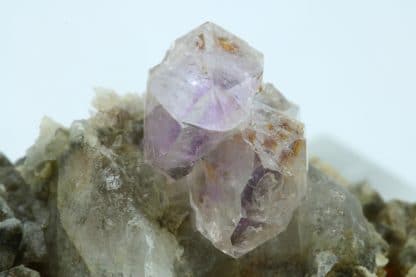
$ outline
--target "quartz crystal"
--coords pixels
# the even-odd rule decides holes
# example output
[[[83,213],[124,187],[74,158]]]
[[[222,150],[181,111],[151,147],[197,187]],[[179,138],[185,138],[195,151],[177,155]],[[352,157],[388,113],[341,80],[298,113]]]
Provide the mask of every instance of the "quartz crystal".
[[[95,113],[88,119],[75,121],[68,129],[48,119],[43,120],[39,138],[26,154],[26,158],[14,165],[0,154],[0,184],[0,201],[0,238],[0,261],[10,261],[1,269],[0,276],[18,275],[19,263],[38,268],[41,276],[88,276],[198,277],[221,276],[239,277],[256,276],[376,276],[383,276],[383,268],[388,261],[384,256],[386,244],[364,217],[358,201],[348,190],[348,186],[334,178],[330,170],[317,168],[315,161],[309,165],[307,195],[294,213],[286,229],[240,258],[236,259],[218,250],[227,248],[237,254],[249,247],[253,247],[274,234],[274,222],[283,222],[297,200],[288,195],[299,195],[294,184],[295,176],[269,169],[263,165],[257,153],[239,132],[223,141],[204,158],[196,163],[189,177],[174,182],[143,161],[143,101],[138,95],[119,96],[109,91],[99,93],[94,101]],[[414,272],[414,260],[415,206],[399,202],[385,203],[366,189],[359,193],[367,217],[371,218],[379,231],[392,245],[389,255],[395,261],[399,261],[402,274]],[[221,226],[216,236],[230,237],[234,246],[224,239],[214,245],[195,228],[195,223],[209,235],[216,225]],[[202,179],[191,188],[194,208],[190,205],[186,181],[191,178]],[[199,194],[207,206],[198,206]],[[238,222],[237,228],[229,222],[229,217]],[[279,196],[287,197],[289,202],[284,202]],[[48,256],[42,256],[46,247]],[[203,210],[210,205],[215,209]],[[210,216],[215,224],[209,225]],[[261,103],[269,103],[266,97]],[[245,216],[241,219],[238,210]],[[258,234],[250,231],[257,228]],[[245,168],[237,172],[235,168]]]
[[[197,229],[219,249],[230,256],[239,257],[285,230],[306,192],[306,145],[303,133],[303,124],[297,120],[298,107],[290,102],[271,84],[262,84],[263,56],[245,42],[214,24],[205,23],[176,41],[162,62],[150,71],[147,91],[144,130],[144,153],[146,161],[174,180],[186,176]]]
[[[141,151],[137,151],[137,139],[143,127],[137,121],[142,112],[141,108],[130,107],[129,104],[137,104],[138,98],[130,95],[125,103],[118,103],[118,98],[112,94],[105,94],[94,103],[98,111],[93,120],[86,122],[73,122],[69,132],[69,144],[72,145],[60,167],[58,185],[57,202],[62,224],[78,252],[83,258],[91,276],[173,276],[173,262],[181,250],[173,235],[165,228],[161,228],[154,219],[163,213],[167,200],[156,190],[163,190],[167,197],[170,188],[161,187],[166,183],[164,178],[145,165],[135,163],[142,159]],[[104,104],[111,101],[114,106],[108,109]],[[178,224],[182,221],[171,218]],[[117,135],[108,135],[112,131]],[[176,186],[175,193],[180,191]]]
[[[206,118],[211,123],[202,127],[188,117],[178,119],[182,101],[162,104],[169,95],[147,93],[147,115],[143,109],[143,98],[136,94],[119,95],[110,91],[100,91],[92,104],[95,109],[90,118],[76,121],[67,128],[47,118],[42,121],[39,138],[22,159],[13,164],[0,151],[0,276],[162,277],[201,277],[222,276],[237,277],[260,276],[322,277],[327,276],[416,276],[416,204],[396,200],[386,202],[366,183],[354,186],[322,160],[312,159],[306,173],[306,148],[302,125],[297,119],[297,108],[270,84],[263,84],[254,91],[241,91],[250,96],[239,119],[235,121],[224,113],[222,122]],[[217,41],[227,54],[240,55],[242,65],[246,64],[246,44],[212,24],[205,24],[194,32],[198,47],[211,50],[209,33],[221,34],[222,38]],[[233,63],[221,64],[227,60],[219,57],[218,62],[228,75],[241,69]],[[177,42],[175,49],[187,49],[186,41],[194,41],[191,34]],[[342,150],[339,159],[356,155]],[[217,96],[221,97],[230,90],[216,90]],[[350,165],[345,162],[340,170],[351,170]],[[235,108],[227,114],[234,115],[241,112]],[[173,76],[184,68],[179,67],[171,72]],[[145,153],[154,166],[145,163]],[[212,129],[214,122],[223,127]],[[181,82],[175,78],[166,83]],[[204,39],[197,40],[202,31]],[[211,110],[201,103],[200,108]]]
[[[195,161],[200,159],[233,130],[239,125],[246,121],[250,111],[252,98],[261,85],[263,68],[263,55],[248,45],[248,44],[214,24],[206,23],[177,40],[166,56],[162,63],[151,69],[148,82],[146,105],[145,138],[145,158],[174,178],[182,177],[188,173]]]

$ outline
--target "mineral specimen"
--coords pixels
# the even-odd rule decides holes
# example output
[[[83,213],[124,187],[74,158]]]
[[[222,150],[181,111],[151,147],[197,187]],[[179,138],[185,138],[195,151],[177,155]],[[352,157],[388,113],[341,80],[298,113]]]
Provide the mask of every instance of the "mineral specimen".
[[[212,23],[206,23],[177,40],[162,62],[150,71],[146,100],[146,111],[144,127],[144,154],[146,160],[166,174],[176,179],[187,175],[191,203],[195,212],[197,229],[220,250],[234,257],[239,257],[283,231],[289,223],[293,213],[305,195],[306,185],[306,146],[303,134],[303,124],[297,120],[297,107],[288,101],[270,84],[262,85],[263,60],[262,55],[238,38]]]
[[[306,152],[301,123],[297,119],[297,107],[289,102],[271,84],[264,84],[250,98],[247,112],[236,126],[228,126],[230,130],[212,129],[179,120],[149,93],[159,112],[144,114],[142,97],[130,94],[123,97],[109,91],[100,92],[94,101],[95,113],[88,119],[76,121],[68,128],[46,118],[42,121],[39,139],[15,165],[0,153],[0,276],[50,276],[65,277],[80,276],[207,277],[214,276],[237,277],[260,276],[320,277],[327,276],[399,276],[414,277],[416,273],[416,206],[402,201],[385,202],[369,185],[352,186],[328,166],[317,166],[316,160],[311,162],[306,175]],[[160,122],[162,127],[179,126],[183,131],[172,144],[172,151],[164,154],[187,158],[175,164],[179,160],[165,160],[163,155],[154,164],[158,169],[145,163],[147,140],[146,128],[166,117],[168,121]],[[225,50],[237,55],[240,43],[231,36],[231,40],[219,39]],[[190,144],[183,144],[199,137],[197,155],[183,156]],[[152,132],[160,132],[157,143],[171,142],[171,138],[164,137],[165,128],[153,128]],[[197,45],[203,49],[210,49],[205,34]],[[219,28],[208,24],[204,28],[215,30]],[[361,201],[364,215],[357,198]]]
[[[106,91],[98,95],[94,103],[97,111],[90,119],[74,122],[68,130],[48,119],[43,120],[39,141],[27,152],[27,157],[16,165],[7,162],[0,164],[0,181],[6,189],[1,195],[8,201],[0,201],[4,216],[0,222],[14,217],[20,206],[24,209],[16,215],[22,223],[23,235],[19,245],[13,244],[8,253],[0,253],[0,259],[5,261],[11,252],[15,258],[0,275],[4,276],[31,273],[27,267],[38,270],[42,276],[143,276],[147,277],[184,276],[228,276],[232,277],[269,276],[382,276],[387,272],[392,276],[413,276],[415,251],[414,246],[414,205],[393,202],[387,203],[367,187],[353,190],[363,202],[365,214],[375,224],[376,228],[391,245],[387,260],[384,256],[386,244],[362,215],[358,202],[339,179],[313,165],[309,166],[307,195],[293,215],[286,229],[238,259],[230,257],[217,249],[195,229],[195,220],[189,201],[185,180],[173,181],[143,162],[143,113],[141,98],[133,95],[122,97]],[[48,254],[44,254],[40,232],[44,233]],[[32,199],[29,206],[21,205],[25,199]],[[238,146],[244,145],[237,135]],[[27,193],[15,193],[21,188]],[[25,183],[20,176],[20,172],[25,176]],[[35,218],[37,222],[29,221],[29,217]],[[204,164],[197,162],[196,168]]]

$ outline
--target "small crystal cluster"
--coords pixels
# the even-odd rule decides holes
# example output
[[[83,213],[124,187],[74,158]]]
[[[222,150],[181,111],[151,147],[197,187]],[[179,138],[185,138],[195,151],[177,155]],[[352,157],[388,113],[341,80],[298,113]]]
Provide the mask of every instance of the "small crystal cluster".
[[[256,276],[401,276],[416,277],[416,204],[394,200],[386,202],[367,184],[353,186],[329,166],[318,160],[311,160],[307,174],[308,186],[305,190],[305,147],[301,124],[296,121],[297,108],[287,101],[270,84],[259,87],[241,86],[242,92],[249,96],[243,112],[236,106],[230,112],[235,118],[225,118],[220,122],[207,117],[203,126],[188,122],[186,116],[180,120],[150,90],[146,100],[154,106],[144,114],[142,97],[136,94],[118,95],[111,91],[99,91],[93,103],[95,111],[89,119],[74,121],[69,129],[47,118],[42,121],[39,138],[22,159],[13,164],[0,151],[0,277],[7,276],[86,276],[200,277],[221,276],[239,277]],[[197,36],[195,46],[211,53],[225,54],[220,65],[232,54],[247,59],[245,44],[212,24],[206,24],[192,33]],[[234,90],[230,87],[224,90],[216,82],[206,78],[217,98]],[[182,69],[188,78],[192,71],[163,64],[159,67],[177,74]],[[241,67],[229,62],[223,69],[231,77]],[[204,56],[202,52],[182,64],[191,64]],[[144,162],[144,149],[148,160],[158,166],[152,166]],[[176,77],[165,84],[182,83]],[[187,44],[176,44],[175,48],[187,49]],[[182,55],[183,59],[190,58],[189,50]],[[340,156],[357,156],[349,151]],[[179,41],[193,41],[191,35]],[[237,259],[233,259],[255,247],[252,251]],[[195,221],[198,228],[209,240],[205,239],[195,227]],[[215,66],[206,72],[211,77]],[[343,172],[351,170],[346,163]],[[369,166],[363,171],[373,171]],[[239,66],[246,63],[235,61]],[[204,113],[214,112],[207,108]]]
[[[285,230],[295,210],[299,205],[306,191],[307,163],[303,124],[297,120],[298,108],[288,101],[270,84],[263,84],[263,56],[245,42],[212,23],[205,23],[176,41],[161,64],[151,69],[147,88],[144,130],[144,159],[176,181],[185,176],[188,184],[191,204],[195,213],[197,229],[220,250],[234,257],[239,257]]]
[[[184,178],[174,183],[157,169],[143,162],[143,127],[144,115],[142,98],[134,94],[121,96],[109,91],[100,91],[94,101],[95,113],[88,119],[75,121],[68,129],[48,119],[42,121],[39,138],[27,152],[25,158],[13,164],[0,154],[0,276],[40,276],[32,268],[38,270],[41,276],[125,276],[162,277],[187,276],[201,277],[220,276],[240,277],[255,276],[385,276],[415,276],[416,205],[397,201],[386,203],[373,191],[367,187],[359,187],[356,193],[362,202],[362,207],[348,190],[353,188],[326,165],[310,161],[307,193],[285,230],[252,251],[237,259],[223,253],[216,248],[196,230],[188,195],[188,187]],[[390,261],[386,259],[387,247],[380,234],[391,244],[388,254]],[[377,230],[363,216],[362,208]],[[201,162],[196,162],[194,167],[201,166]]]

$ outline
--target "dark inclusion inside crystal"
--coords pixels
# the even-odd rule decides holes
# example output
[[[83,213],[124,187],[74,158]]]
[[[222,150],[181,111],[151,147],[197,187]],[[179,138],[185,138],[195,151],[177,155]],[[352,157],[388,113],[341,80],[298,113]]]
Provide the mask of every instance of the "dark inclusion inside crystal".
[[[263,227],[265,223],[255,221],[248,218],[241,218],[230,239],[233,246],[237,246],[244,242],[247,238],[247,230],[249,227],[252,228],[256,228]]]
[[[195,212],[197,229],[219,249],[233,257],[239,257],[285,229],[306,188],[306,160],[302,151],[283,160],[283,150],[292,146],[294,141],[303,140],[303,126],[296,118],[297,108],[286,100],[281,93],[270,84],[263,84],[263,55],[240,39],[212,23],[206,23],[178,40],[168,53],[163,62],[150,71],[147,90],[144,141],[144,154],[146,161],[176,180],[187,175],[191,204]],[[285,178],[292,173],[300,178]]]
[[[264,222],[260,222],[250,218],[250,214],[257,214],[261,213],[255,203],[258,201],[258,197],[264,196],[268,193],[270,193],[270,189],[266,188],[264,184],[260,181],[268,174],[273,174],[276,181],[274,191],[277,189],[283,177],[279,172],[264,168],[263,166],[259,165],[253,172],[251,177],[247,183],[241,195],[241,205],[244,210],[246,214],[246,217],[241,218],[231,237],[231,241],[232,245],[237,246],[241,243],[245,241],[249,232],[246,232],[250,229],[256,229],[264,226],[266,224]],[[256,157],[256,164],[261,164],[257,156]]]

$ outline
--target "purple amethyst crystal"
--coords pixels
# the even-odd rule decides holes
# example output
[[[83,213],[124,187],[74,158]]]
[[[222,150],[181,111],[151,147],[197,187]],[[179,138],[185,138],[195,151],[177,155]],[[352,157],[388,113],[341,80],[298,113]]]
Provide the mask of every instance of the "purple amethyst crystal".
[[[227,139],[200,161],[196,165],[188,177],[191,203],[195,211],[197,228],[206,237],[218,248],[224,252],[234,257],[239,257],[285,230],[291,219],[294,211],[298,206],[306,190],[306,155],[303,141],[299,143],[298,149],[299,153],[287,153],[284,159],[291,159],[285,163],[291,163],[293,175],[286,174],[263,167],[260,159],[254,148],[243,140],[241,136],[236,135],[232,138]]]
[[[206,23],[177,40],[167,54],[163,62],[150,70],[147,92],[153,96],[158,104],[164,107],[169,114],[179,122],[199,127],[203,129],[224,132],[232,129],[245,120],[251,105],[251,99],[262,84],[263,60],[263,55],[248,45],[248,44],[214,24]]]
[[[253,97],[261,86],[262,81],[263,59],[262,54],[252,48],[248,44],[214,24],[206,23],[177,40],[166,56],[162,63],[150,70],[147,89],[145,130],[147,134],[145,138],[145,159],[175,179],[184,176],[178,172],[186,173],[193,164],[238,126],[247,121]]]
[[[298,109],[270,84],[262,84],[263,60],[262,54],[252,48],[245,42],[212,23],[206,23],[175,41],[162,63],[151,69],[147,87],[144,145],[145,160],[175,180],[187,175],[191,204],[196,216],[196,228],[220,250],[234,257],[241,256],[285,230],[295,210],[299,205],[306,191],[306,145],[303,133],[303,124],[297,120]]]

